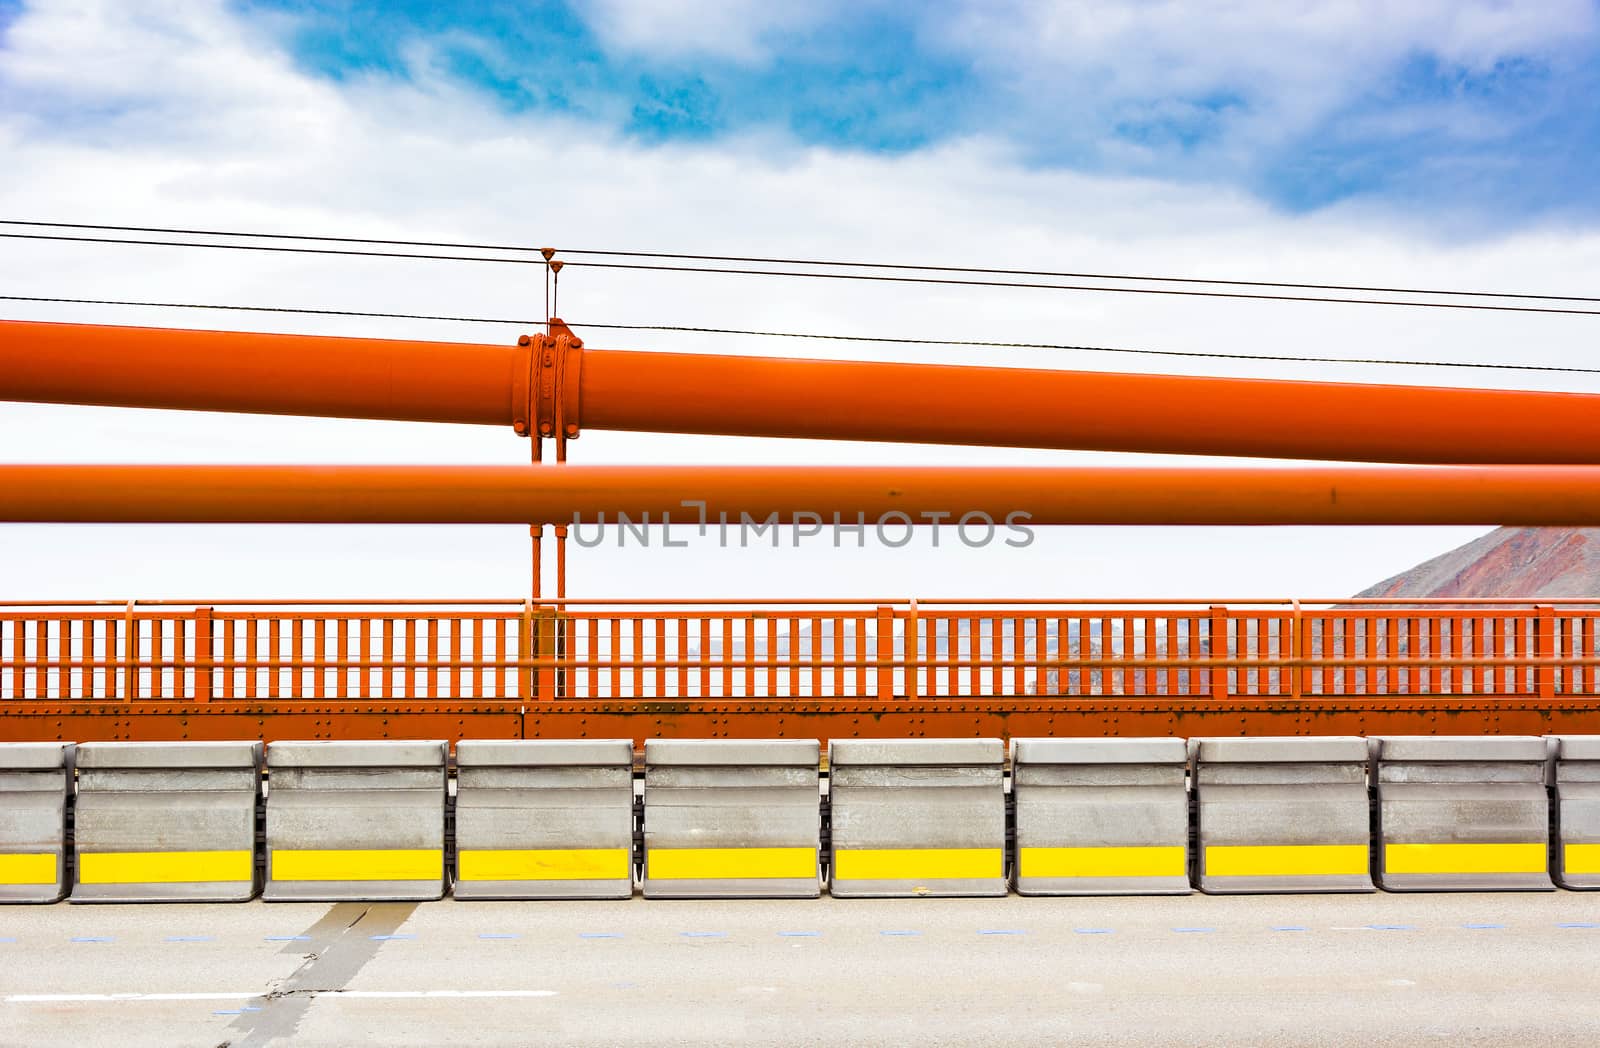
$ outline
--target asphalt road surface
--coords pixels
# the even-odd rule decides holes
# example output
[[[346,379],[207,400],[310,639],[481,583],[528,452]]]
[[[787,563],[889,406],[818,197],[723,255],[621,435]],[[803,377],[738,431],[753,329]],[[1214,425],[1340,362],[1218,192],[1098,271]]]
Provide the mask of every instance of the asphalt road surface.
[[[839,901],[632,901],[611,903],[284,904],[6,907],[0,910],[0,1045],[169,1046],[548,1044],[1109,1045],[1600,1045],[1600,894],[1542,894]]]

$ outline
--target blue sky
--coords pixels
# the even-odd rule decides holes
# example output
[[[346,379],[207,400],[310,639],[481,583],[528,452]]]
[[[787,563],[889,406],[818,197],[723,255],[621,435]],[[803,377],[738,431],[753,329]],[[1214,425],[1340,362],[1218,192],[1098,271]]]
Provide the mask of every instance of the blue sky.
[[[1236,4],[1168,4],[1123,0],[1091,5],[1016,1],[991,17],[966,2],[818,4],[789,17],[737,0],[708,3],[693,15],[667,16],[643,0],[493,2],[453,5],[414,0],[238,0],[239,11],[270,26],[303,68],[333,79],[445,77],[484,91],[511,112],[561,114],[648,143],[774,133],[802,143],[893,154],[974,136],[1000,139],[1029,166],[1226,184],[1296,212],[1356,199],[1406,207],[1522,216],[1591,217],[1600,206],[1600,45],[1593,0],[1547,0],[1538,4],[1413,0],[1409,19],[1365,1],[1263,5],[1256,17]]]
[[[987,85],[962,63],[918,49],[916,21],[892,11],[878,12],[777,39],[771,52],[756,62],[698,52],[665,54],[610,52],[574,5],[548,0],[519,3],[491,2],[456,7],[413,0],[245,0],[242,10],[290,16],[284,36],[305,66],[337,80],[366,75],[405,77],[415,72],[417,48],[430,51],[431,66],[491,93],[512,110],[554,112],[608,125],[643,140],[700,139],[756,128],[781,129],[806,142],[880,150],[904,150],[974,129]]]

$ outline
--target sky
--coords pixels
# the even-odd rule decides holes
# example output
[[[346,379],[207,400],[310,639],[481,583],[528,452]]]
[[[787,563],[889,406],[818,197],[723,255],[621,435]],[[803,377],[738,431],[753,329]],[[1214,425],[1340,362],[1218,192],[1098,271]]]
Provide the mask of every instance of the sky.
[[[0,218],[625,249],[1597,294],[1600,260],[1600,6],[1590,0],[1343,2],[936,0],[920,4],[707,0],[693,10],[642,0],[551,2],[0,0]],[[906,348],[583,329],[584,320],[1314,356],[1593,365],[1598,318],[789,281],[569,269],[560,308],[590,346],[1598,391],[1590,376],[1141,357],[1086,353]],[[1025,548],[968,548],[924,534],[904,548],[660,549],[573,550],[572,596],[1131,597],[1343,596],[1483,532],[1483,528],[1056,528]],[[527,569],[526,531],[516,528],[0,527],[0,599],[520,596]],[[542,315],[543,283],[526,268],[0,241],[0,294],[140,299],[507,317]],[[507,431],[462,427],[0,404],[0,457],[7,461],[519,463],[528,446]],[[589,432],[573,446],[573,461],[600,463],[1195,463],[1095,454]],[[0,302],[3,318],[508,342],[529,327]]]

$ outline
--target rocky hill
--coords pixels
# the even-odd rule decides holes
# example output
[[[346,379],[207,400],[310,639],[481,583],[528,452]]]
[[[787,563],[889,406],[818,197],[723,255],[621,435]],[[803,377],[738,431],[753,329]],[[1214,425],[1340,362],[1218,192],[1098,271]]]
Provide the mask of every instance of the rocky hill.
[[[1600,595],[1600,528],[1501,528],[1360,592],[1359,597],[1590,597]]]

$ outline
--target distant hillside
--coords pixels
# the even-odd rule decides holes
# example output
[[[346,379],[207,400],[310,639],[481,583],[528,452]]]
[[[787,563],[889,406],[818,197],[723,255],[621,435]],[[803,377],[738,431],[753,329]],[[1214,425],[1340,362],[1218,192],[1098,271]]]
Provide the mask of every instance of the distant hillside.
[[[1502,528],[1360,592],[1359,597],[1588,597],[1600,595],[1600,528]]]

